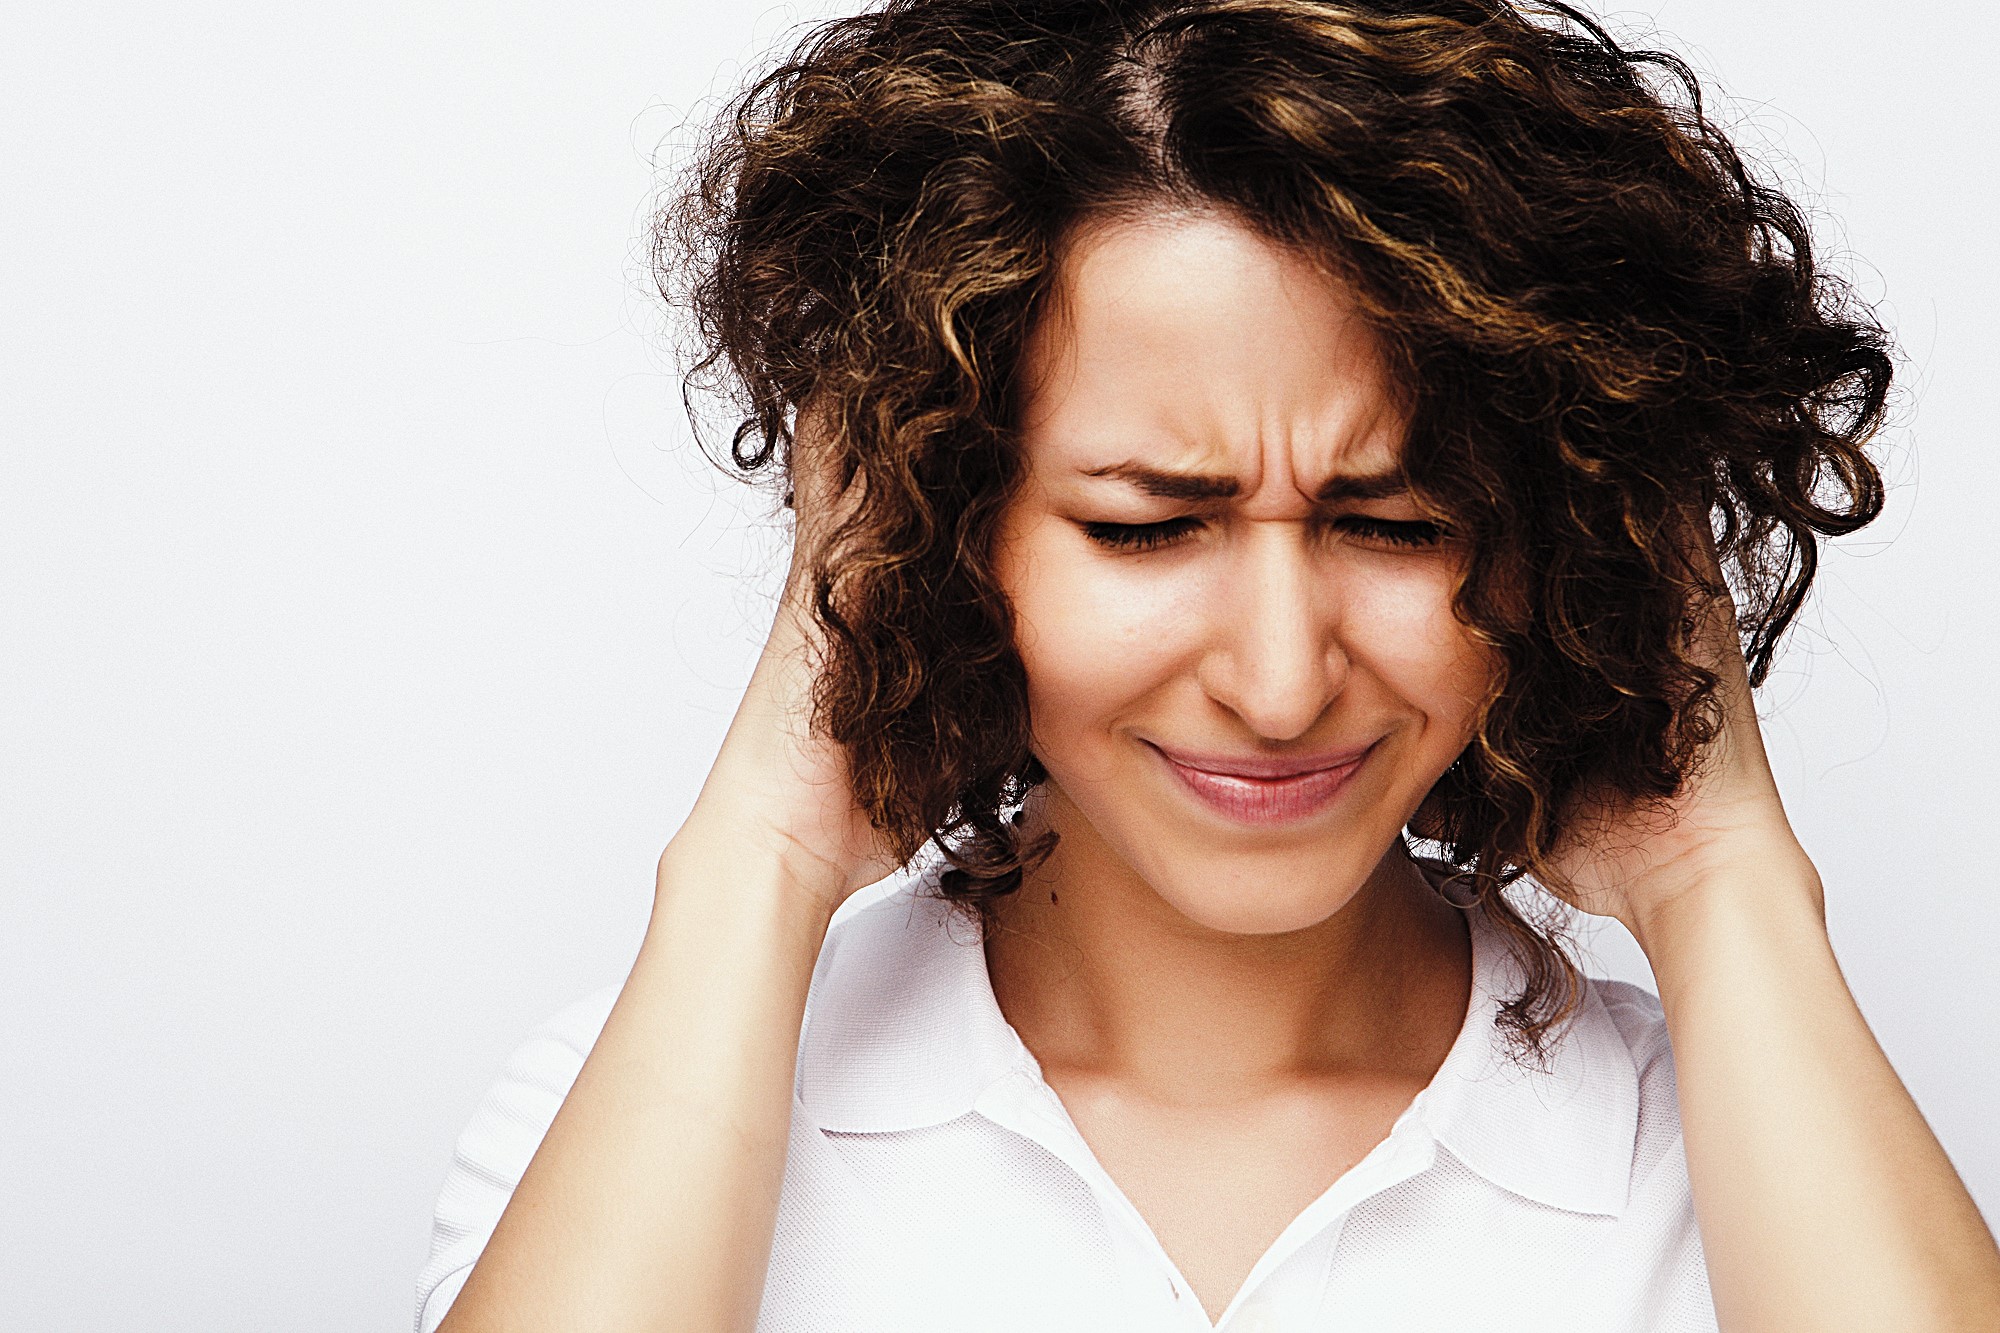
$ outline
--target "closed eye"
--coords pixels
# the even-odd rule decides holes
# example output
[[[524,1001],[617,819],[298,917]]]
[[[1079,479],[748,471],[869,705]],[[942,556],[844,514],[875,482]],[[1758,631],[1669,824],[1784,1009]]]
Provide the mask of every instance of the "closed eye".
[[[1446,531],[1440,524],[1430,521],[1395,521],[1352,515],[1338,520],[1336,526],[1365,539],[1408,548],[1424,548],[1437,546],[1445,539]]]
[[[1123,524],[1103,522],[1086,522],[1081,525],[1088,539],[1113,549],[1131,551],[1151,550],[1177,540],[1199,529],[1201,520],[1190,517],[1180,517],[1159,522],[1144,524]]]
[[[1124,524],[1104,522],[1083,522],[1081,527],[1089,539],[1103,546],[1120,551],[1146,551],[1160,548],[1190,535],[1202,526],[1202,520],[1185,516],[1148,524]],[[1365,540],[1408,549],[1423,549],[1440,545],[1446,537],[1446,530],[1437,522],[1387,520],[1358,515],[1347,515],[1336,520],[1329,526]]]

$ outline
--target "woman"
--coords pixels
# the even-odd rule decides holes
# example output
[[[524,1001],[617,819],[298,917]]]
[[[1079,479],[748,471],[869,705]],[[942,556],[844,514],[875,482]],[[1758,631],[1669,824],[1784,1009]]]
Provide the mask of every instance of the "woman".
[[[1784,817],[1750,695],[1811,584],[1817,542],[1875,517],[1882,483],[1865,452],[1889,388],[1887,337],[1816,268],[1799,212],[1748,173],[1672,57],[1625,51],[1571,10],[1527,16],[1496,0],[897,0],[819,29],[727,116],[659,236],[662,273],[695,311],[707,351],[694,379],[741,394],[733,462],[782,477],[798,519],[791,575],[771,637],[696,807],[661,857],[652,925],[623,990],[565,1015],[520,1054],[467,1133],[443,1199],[418,1322],[447,1329],[1497,1328],[1964,1329],[2000,1327],[2000,1252],[1853,1004],[1828,943],[1819,877]],[[1580,976],[1561,948],[1559,900],[1624,922],[1652,962],[1661,995]],[[848,896],[920,860],[927,866],[835,921]]]

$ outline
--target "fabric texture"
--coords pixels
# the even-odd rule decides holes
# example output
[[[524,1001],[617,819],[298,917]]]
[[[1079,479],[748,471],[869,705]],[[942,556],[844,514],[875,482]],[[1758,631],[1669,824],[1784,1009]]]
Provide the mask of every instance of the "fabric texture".
[[[1563,1029],[1545,1069],[1510,1062],[1495,1012],[1518,988],[1517,965],[1480,909],[1470,912],[1474,978],[1465,1023],[1441,1067],[1377,1146],[1293,1220],[1259,1260],[1215,1324],[1135,1208],[1101,1167],[995,1000],[976,933],[935,897],[934,881],[920,874],[844,907],[827,936],[812,981],[797,1060],[791,1139],[758,1333],[931,1333],[963,1331],[1254,1333],[1362,1329],[1378,1333],[1476,1327],[1488,1333],[1566,1328],[1605,1333],[1713,1333],[1716,1327],[1680,1136],[1671,1052],[1658,998],[1632,984],[1591,978],[1580,1015]],[[462,1134],[437,1204],[431,1253],[418,1281],[416,1330],[432,1333],[457,1294],[608,1015],[617,987],[596,992],[537,1029],[509,1062]]]

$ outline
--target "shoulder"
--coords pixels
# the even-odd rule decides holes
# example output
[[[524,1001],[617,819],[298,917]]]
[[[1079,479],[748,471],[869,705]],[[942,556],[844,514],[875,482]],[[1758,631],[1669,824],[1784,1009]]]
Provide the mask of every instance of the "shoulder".
[[[1615,1029],[1631,1061],[1637,1088],[1637,1111],[1630,1166],[1630,1190],[1626,1217],[1632,1228],[1653,1236],[1651,1289],[1655,1303],[1653,1327],[1713,1330],[1716,1324],[1703,1247],[1696,1219],[1676,1086],[1674,1057],[1662,1002],[1652,990],[1630,982],[1593,977],[1588,982],[1610,1026]]]
[[[440,1322],[478,1258],[597,1041],[622,990],[622,982],[598,988],[536,1024],[523,1037],[480,1100],[458,1139],[434,1208],[429,1257],[420,1274],[416,1292],[419,1333],[430,1333]],[[829,973],[837,973],[847,985],[879,985],[880,959],[893,953],[894,942],[914,935],[910,882],[900,877],[853,895],[835,915],[819,958],[807,1004],[809,1016],[829,986]],[[855,954],[837,967],[834,959],[841,954]]]
[[[622,987],[613,983],[590,993],[532,1027],[520,1041],[485,1094],[459,1141],[457,1157],[499,1166],[499,1159],[525,1145],[531,1153],[569,1090],[603,1028]]]
[[[543,1086],[555,1077],[563,1077],[563,1092],[595,1043],[622,988],[622,983],[612,983],[585,995],[531,1029],[502,1072],[531,1086]]]
[[[1655,993],[1637,984],[1591,976],[1587,982],[1612,1030],[1616,1032],[1632,1065],[1637,1095],[1637,1121],[1633,1144],[1632,1179],[1635,1191],[1655,1193],[1690,1207],[1673,1053],[1662,1003]]]
[[[621,990],[621,984],[611,984],[589,993],[530,1029],[507,1060],[460,1141],[461,1151],[469,1146],[481,1150],[517,1145],[522,1136],[517,1131],[538,1126],[536,1142],[569,1090],[601,1032]]]
[[[1650,1074],[1663,1073],[1671,1078],[1672,1054],[1663,1007],[1657,995],[1636,983],[1590,976],[1586,983],[1595,994],[1631,1057],[1643,1082]]]
[[[604,1026],[621,988],[617,983],[593,991],[532,1028],[510,1056],[460,1134],[433,1212],[430,1253],[416,1283],[419,1333],[428,1333],[440,1322],[487,1241]]]

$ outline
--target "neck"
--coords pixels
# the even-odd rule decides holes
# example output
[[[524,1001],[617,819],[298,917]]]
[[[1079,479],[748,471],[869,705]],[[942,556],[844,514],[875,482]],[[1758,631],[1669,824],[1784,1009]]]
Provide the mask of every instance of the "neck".
[[[1341,909],[1309,929],[1250,936],[1218,931],[1189,920],[1081,829],[993,910],[985,948],[999,1008],[1046,1070],[1085,1073],[1142,1087],[1167,1100],[1228,1100],[1258,1089],[1332,1076],[1428,1083],[1462,1025],[1470,984],[1470,945],[1463,913],[1442,901],[1396,844]]]

